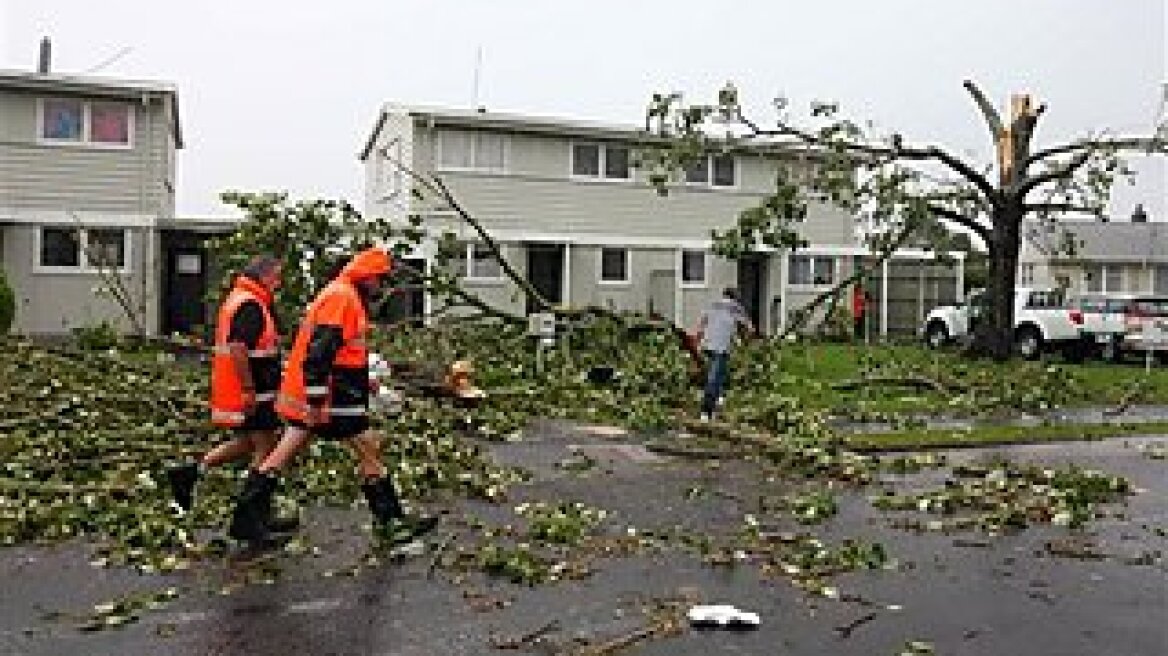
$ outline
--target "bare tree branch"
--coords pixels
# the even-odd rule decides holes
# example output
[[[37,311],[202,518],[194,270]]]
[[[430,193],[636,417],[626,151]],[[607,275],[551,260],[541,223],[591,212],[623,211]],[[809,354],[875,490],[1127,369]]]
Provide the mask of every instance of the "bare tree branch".
[[[1134,151],[1143,150],[1151,152],[1168,152],[1168,142],[1154,137],[1148,138],[1091,139],[1089,139],[1039,150],[1029,156],[1025,162],[1025,167],[1051,157],[1085,151],[1095,151],[1108,149]]]
[[[1050,182],[1071,177],[1075,172],[1090,161],[1092,150],[1078,154],[1074,159],[1061,166],[1056,166],[1042,173],[1031,176],[1025,179],[1018,187],[1019,196],[1023,197],[1037,187]]]
[[[989,101],[979,87],[971,80],[966,80],[962,84],[972,96],[975,102],[981,111],[985,119],[991,133],[991,137],[995,142],[1000,139],[1005,130],[1000,114]]]
[[[949,220],[959,225],[972,231],[984,241],[988,243],[991,231],[984,225],[980,223],[973,217],[968,216],[951,209],[936,205],[930,204],[928,207],[929,212],[935,216]]]
[[[1026,213],[1050,213],[1057,212],[1062,213],[1085,214],[1089,214],[1093,216],[1103,216],[1102,208],[1074,204],[1070,203],[1038,203],[1034,204],[1027,204],[1023,207]]]
[[[779,122],[777,129],[765,129],[745,117],[739,109],[736,119],[749,129],[754,137],[793,137],[807,144],[827,148],[838,148],[848,152],[878,157],[897,158],[915,160],[935,160],[945,165],[976,186],[994,207],[1001,204],[999,193],[986,177],[965,162],[936,146],[917,148],[887,147],[851,142],[834,142],[825,140],[814,134]]]
[[[527,295],[532,299],[541,311],[550,309],[551,305],[533,285],[529,280],[519,274],[510,264],[493,238],[473,216],[463,208],[443,181],[436,176],[423,176],[390,154],[387,149],[381,149],[380,155],[433,193],[441,197],[462,219],[466,223],[471,226],[486,245],[509,278]]]

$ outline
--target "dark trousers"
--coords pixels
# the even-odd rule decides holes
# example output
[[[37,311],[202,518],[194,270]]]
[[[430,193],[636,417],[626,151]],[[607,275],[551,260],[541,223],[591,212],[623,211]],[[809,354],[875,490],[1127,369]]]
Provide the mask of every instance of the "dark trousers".
[[[706,351],[708,366],[707,379],[701,405],[701,412],[707,414],[713,414],[718,400],[722,394],[728,375],[728,369],[729,353]]]
[[[863,340],[866,332],[866,325],[865,317],[862,315],[854,318],[854,337],[858,340]]]

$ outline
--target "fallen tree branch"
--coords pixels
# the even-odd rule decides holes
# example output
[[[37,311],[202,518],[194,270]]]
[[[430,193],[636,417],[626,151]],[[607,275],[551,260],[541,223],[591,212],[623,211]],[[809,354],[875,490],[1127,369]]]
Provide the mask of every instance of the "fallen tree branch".
[[[924,376],[916,375],[907,375],[905,376],[868,376],[861,378],[842,381],[831,385],[831,389],[839,391],[852,391],[862,387],[875,386],[908,387],[919,389],[928,389],[939,392],[953,391],[952,388],[941,382]]]
[[[559,628],[559,624],[558,620],[551,620],[545,624],[529,632],[516,637],[506,638],[492,635],[491,642],[493,648],[501,650],[524,650],[536,644],[542,637]]]

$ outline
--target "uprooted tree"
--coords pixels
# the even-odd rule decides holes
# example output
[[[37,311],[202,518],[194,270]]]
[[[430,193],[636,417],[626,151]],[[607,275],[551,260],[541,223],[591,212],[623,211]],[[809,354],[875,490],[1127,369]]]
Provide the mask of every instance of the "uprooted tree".
[[[1168,127],[1162,125],[1149,136],[1118,136],[1102,131],[1065,143],[1036,148],[1031,144],[1045,105],[1034,106],[1029,96],[1015,95],[1007,122],[972,81],[963,83],[984,118],[997,153],[997,179],[991,177],[995,165],[974,165],[938,145],[909,145],[900,133],[878,134],[873,127],[840,117],[836,103],[814,102],[804,123],[794,122],[785,99],[775,99],[776,120],[768,127],[746,116],[735,88],[728,84],[711,104],[687,104],[679,93],[653,95],[645,125],[656,143],[642,152],[640,164],[662,193],[696,158],[716,149],[732,149],[741,144],[772,147],[793,165],[779,167],[775,190],[757,206],[741,213],[734,228],[713,234],[716,252],[731,259],[763,247],[796,248],[805,245],[796,232],[811,202],[826,200],[861,219],[872,249],[885,259],[903,244],[925,240],[940,253],[952,246],[953,225],[978,237],[988,250],[988,319],[979,323],[974,349],[997,359],[1008,359],[1013,345],[1013,297],[1023,221],[1030,217],[1049,224],[1066,215],[1103,215],[1115,179],[1134,175],[1127,163],[1128,155],[1168,153]],[[830,292],[836,294],[866,272],[861,270]]]

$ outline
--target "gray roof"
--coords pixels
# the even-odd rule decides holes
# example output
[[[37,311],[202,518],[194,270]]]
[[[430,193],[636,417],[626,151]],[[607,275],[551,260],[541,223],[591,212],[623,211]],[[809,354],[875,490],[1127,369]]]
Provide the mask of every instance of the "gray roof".
[[[382,107],[372,130],[359,154],[359,159],[363,161],[367,159],[387,118],[391,116],[410,116],[416,120],[429,122],[432,126],[462,127],[585,138],[648,142],[654,138],[643,125],[618,124],[571,118],[527,115],[513,113],[473,110],[428,106],[387,103]],[[739,142],[737,147],[759,152],[800,150],[812,154],[813,150],[798,142],[780,143],[768,141],[748,144]]]
[[[72,93],[84,95],[136,100],[144,94],[156,94],[168,97],[173,104],[173,130],[176,148],[183,148],[183,141],[179,117],[178,91],[176,86],[169,82],[123,79],[93,76],[71,75],[52,73],[45,74],[20,70],[0,69],[0,89],[13,89],[49,93]]]
[[[1038,248],[1043,244],[1060,243],[1068,232],[1074,239],[1076,248],[1073,257],[1064,252],[1056,254],[1053,259],[1068,259],[1097,262],[1138,263],[1152,262],[1168,263],[1168,222],[1105,222],[1089,220],[1069,220],[1055,223],[1051,229],[1032,224],[1024,228],[1024,235]]]

